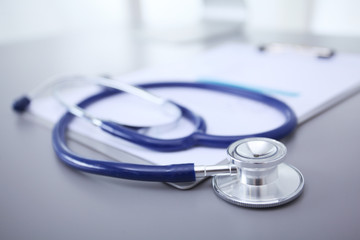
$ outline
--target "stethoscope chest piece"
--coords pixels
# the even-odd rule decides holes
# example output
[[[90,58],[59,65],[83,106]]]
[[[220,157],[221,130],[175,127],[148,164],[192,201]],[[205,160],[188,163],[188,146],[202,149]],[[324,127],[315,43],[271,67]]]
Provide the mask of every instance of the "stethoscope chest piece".
[[[304,185],[304,178],[300,171],[293,166],[283,163],[286,152],[286,147],[281,143],[275,140],[266,138],[250,138],[237,141],[231,144],[227,150],[228,157],[231,164],[236,166],[237,170],[237,174],[229,175],[218,175],[213,178],[213,187],[216,194],[221,198],[230,203],[246,207],[259,208],[275,207],[289,202],[301,195]]]

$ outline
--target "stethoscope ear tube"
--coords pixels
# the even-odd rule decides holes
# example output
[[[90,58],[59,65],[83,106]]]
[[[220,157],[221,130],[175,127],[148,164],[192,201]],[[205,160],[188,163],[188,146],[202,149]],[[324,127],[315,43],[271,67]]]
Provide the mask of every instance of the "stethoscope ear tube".
[[[178,151],[190,148],[198,144],[196,135],[206,132],[206,126],[205,122],[203,118],[195,114],[188,109],[182,106],[176,104],[181,111],[182,112],[182,116],[191,122],[196,130],[191,135],[183,137],[171,139],[163,139],[151,137],[138,132],[135,130],[124,126],[114,122],[107,121],[103,121],[100,127],[101,129],[110,134],[147,148],[157,151],[164,152],[169,152]]]
[[[203,146],[221,148],[225,148],[233,142],[238,140],[253,137],[265,137],[275,139],[280,139],[290,134],[297,127],[297,119],[295,114],[291,108],[285,103],[270,96],[257,92],[234,87],[223,86],[215,84],[188,82],[161,82],[157,83],[151,83],[139,85],[141,88],[148,89],[154,88],[181,87],[203,89],[233,95],[242,98],[247,98],[266,105],[279,111],[285,118],[284,123],[278,127],[269,131],[261,132],[252,134],[224,136],[220,135],[213,135],[206,133],[206,125],[204,120],[199,116],[186,107],[173,103],[181,110],[183,117],[190,121],[194,126],[195,131],[191,134],[187,136],[179,138],[165,140],[160,138],[150,137],[140,133],[135,130],[110,121],[103,121],[100,127],[108,133],[147,148],[158,151],[167,152],[183,150],[196,146]],[[114,90],[107,90],[89,97],[82,102],[81,107],[85,108],[95,102],[115,94],[121,94],[121,92]]]
[[[195,178],[194,164],[190,163],[159,166],[151,165],[144,165],[125,163],[96,160],[94,160],[82,157],[75,154],[70,150],[66,144],[66,133],[67,127],[73,117],[70,113],[66,113],[58,122],[55,126],[52,133],[53,147],[55,152],[61,161],[74,168],[89,173],[125,179],[145,181],[168,182],[188,182],[195,181],[196,177]]]

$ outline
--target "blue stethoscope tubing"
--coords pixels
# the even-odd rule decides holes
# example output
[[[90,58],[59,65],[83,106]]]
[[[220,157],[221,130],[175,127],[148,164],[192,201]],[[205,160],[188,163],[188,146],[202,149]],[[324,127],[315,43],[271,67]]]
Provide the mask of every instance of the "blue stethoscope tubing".
[[[264,137],[276,139],[280,139],[290,134],[297,127],[297,119],[295,114],[291,108],[283,102],[274,98],[261,93],[235,87],[231,87],[208,83],[188,82],[159,82],[142,84],[137,86],[145,89],[175,87],[182,87],[203,89],[230,94],[260,102],[281,112],[285,118],[285,122],[277,128],[269,131],[253,134],[237,136],[220,136],[207,134],[205,121],[199,116],[183,106],[176,104],[181,110],[184,117],[192,122],[195,127],[195,131],[191,134],[185,137],[173,139],[160,139],[143,135],[135,130],[110,121],[103,121],[101,127],[105,131],[113,135],[154,150],[167,152],[183,150],[195,146],[202,146],[222,148],[237,140],[250,137]],[[68,126],[74,117],[71,113],[67,112],[61,118],[54,127],[52,137],[54,150],[60,159],[65,163],[79,170],[95,174],[127,179],[145,181],[172,182],[190,182],[196,180],[195,172],[193,163],[189,163],[168,165],[145,165],[97,160],[82,157],[72,152],[66,144],[66,133]],[[105,90],[89,97],[80,102],[77,106],[84,108],[104,98],[121,93],[121,91],[110,89]]]

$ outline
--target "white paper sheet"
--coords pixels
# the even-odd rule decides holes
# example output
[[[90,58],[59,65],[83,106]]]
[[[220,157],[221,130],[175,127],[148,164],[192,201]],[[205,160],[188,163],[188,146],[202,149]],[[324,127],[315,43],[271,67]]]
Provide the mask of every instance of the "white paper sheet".
[[[304,121],[360,89],[360,56],[348,54],[338,54],[330,59],[319,59],[313,56],[290,53],[262,53],[252,46],[230,43],[204,53],[193,59],[168,66],[140,70],[117,78],[130,83],[139,83],[174,80],[189,81],[210,80],[244,87],[257,90],[271,95],[287,103],[295,112],[300,122]],[[175,101],[189,108],[204,117],[207,123],[209,133],[221,135],[238,135],[269,130],[282,124],[283,116],[276,111],[261,104],[237,97],[224,94],[199,90],[180,88],[171,89],[152,89],[153,93]],[[198,164],[216,164],[225,158],[225,150],[203,147],[196,147],[185,151],[166,153],[155,152],[132,144],[104,133],[83,120],[78,119],[71,124],[71,131],[91,139],[144,158],[155,164],[169,164],[191,162]],[[166,117],[155,107],[132,96],[123,95],[109,98],[92,106],[89,110],[104,118],[118,119],[127,123],[140,122],[153,123],[159,121],[166,121]],[[41,98],[33,101],[31,105],[31,113],[53,123],[64,113],[64,108],[51,98]],[[179,126],[165,133],[161,133],[158,137],[167,138],[183,136],[189,134],[192,130],[192,126],[186,120],[181,120]],[[67,98],[71,101],[76,102],[94,90],[86,89],[79,91],[67,92]]]

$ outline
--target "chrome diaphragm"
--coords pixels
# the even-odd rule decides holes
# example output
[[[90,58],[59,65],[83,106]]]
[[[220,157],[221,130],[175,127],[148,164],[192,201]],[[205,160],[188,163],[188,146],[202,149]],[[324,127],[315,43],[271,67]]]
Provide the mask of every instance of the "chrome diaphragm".
[[[217,175],[213,177],[213,187],[216,194],[221,198],[230,203],[246,207],[258,208],[262,208],[278,206],[289,202],[301,195],[304,185],[304,178],[300,171],[293,166],[283,163],[287,150],[283,144],[275,140],[266,138],[250,138],[237,141],[231,144],[227,150],[228,159],[231,165],[235,165],[237,169],[237,174],[227,175]]]

